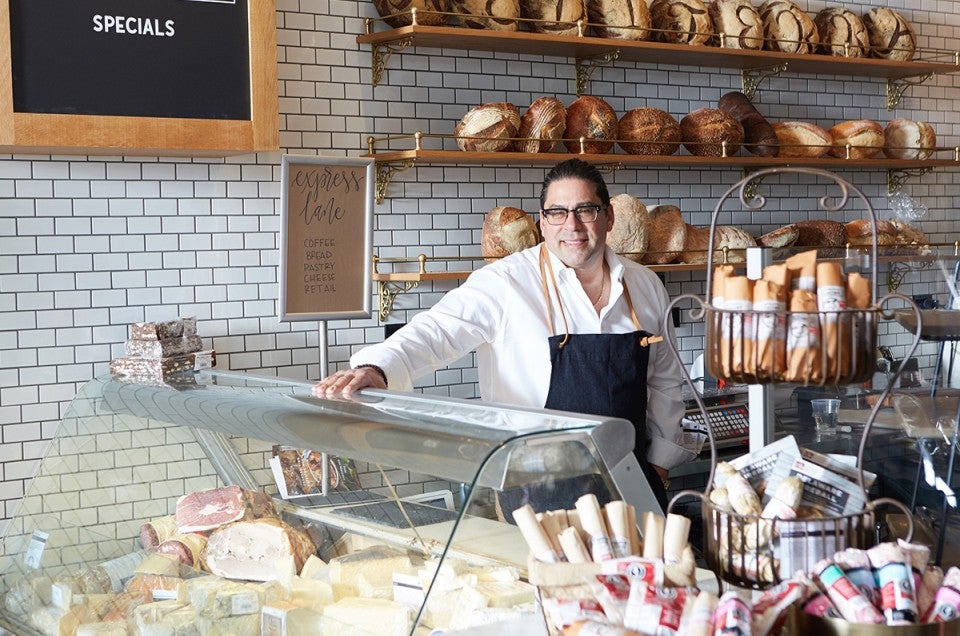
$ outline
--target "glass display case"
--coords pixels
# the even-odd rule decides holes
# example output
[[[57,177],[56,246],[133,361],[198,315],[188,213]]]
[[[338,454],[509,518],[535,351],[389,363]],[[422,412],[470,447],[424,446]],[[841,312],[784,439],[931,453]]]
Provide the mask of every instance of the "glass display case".
[[[632,453],[635,429],[625,420],[369,389],[353,398],[315,399],[307,383],[228,372],[202,371],[179,383],[151,385],[108,376],[87,382],[72,401],[8,528],[0,550],[0,626],[18,634],[369,633],[408,634],[461,629],[507,620],[539,632],[543,622],[530,587],[524,581],[529,549],[511,519],[512,510],[530,501],[538,508],[568,507],[585,491],[595,492],[600,500],[623,499],[642,510],[654,509],[653,496]],[[257,545],[220,547],[219,565],[234,559],[268,559],[268,575],[242,581],[210,575],[215,529],[201,532],[208,550],[157,559],[161,521],[172,519],[185,532],[178,503],[191,495],[229,486],[268,495],[279,525],[309,539],[316,550],[304,560]]]

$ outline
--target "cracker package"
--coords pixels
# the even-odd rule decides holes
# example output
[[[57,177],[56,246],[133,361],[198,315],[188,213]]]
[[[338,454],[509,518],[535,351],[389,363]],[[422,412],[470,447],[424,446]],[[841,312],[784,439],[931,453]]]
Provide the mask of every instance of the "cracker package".
[[[746,361],[750,359],[753,347],[752,332],[752,316],[748,313],[753,307],[753,281],[744,276],[733,276],[726,279],[724,298],[724,309],[730,313],[729,331],[721,336],[721,359],[727,363],[725,367],[728,373],[723,377],[736,378],[743,375],[746,367]]]
[[[786,303],[781,299],[783,295],[783,286],[769,280],[761,279],[754,284],[753,309],[758,313],[754,315],[754,330],[755,350],[754,355],[750,357],[747,371],[760,379],[781,381],[786,371]]]
[[[816,274],[817,254],[817,250],[811,250],[790,256],[785,262],[790,276],[790,286],[791,290],[795,290],[800,289],[813,291],[816,287]]]
[[[818,308],[821,312],[820,316],[822,352],[825,357],[825,380],[830,384],[841,384],[843,375],[840,363],[842,338],[848,337],[849,328],[843,329],[844,323],[849,323],[849,316],[842,313],[846,308],[846,287],[841,267],[838,262],[820,262],[816,268],[816,291]]]
[[[803,383],[818,382],[821,376],[820,329],[817,311],[817,297],[815,292],[805,289],[796,289],[791,292],[789,309],[790,309],[787,339],[787,367],[785,381]]]

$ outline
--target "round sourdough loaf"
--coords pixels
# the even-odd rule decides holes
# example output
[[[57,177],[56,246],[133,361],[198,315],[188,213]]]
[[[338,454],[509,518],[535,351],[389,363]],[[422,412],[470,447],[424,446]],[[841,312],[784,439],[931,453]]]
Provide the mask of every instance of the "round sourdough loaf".
[[[649,210],[650,216],[650,227],[648,235],[648,248],[642,259],[643,264],[667,264],[672,262],[682,253],[686,239],[686,224],[678,207],[671,205],[660,205]]]
[[[792,246],[797,242],[799,235],[799,229],[796,224],[788,224],[762,235],[756,239],[757,245],[766,247],[777,248],[782,248]]]
[[[848,244],[860,246],[873,244],[873,225],[869,219],[859,219],[845,223]],[[876,225],[877,244],[882,246],[893,245],[896,243],[897,228],[889,221],[878,219]]]
[[[863,20],[855,13],[845,8],[836,7],[822,9],[816,16],[814,20],[820,40],[820,52],[834,56],[857,58],[866,56],[869,50],[869,36]]]
[[[646,0],[587,0],[586,4],[588,17],[596,33],[600,37],[631,40],[646,40],[650,37],[651,17]]]
[[[888,8],[872,8],[862,17],[869,36],[870,56],[899,61],[909,61],[914,58],[916,46],[916,38],[913,28],[900,13]]]
[[[872,120],[852,120],[837,124],[828,130],[834,143],[828,154],[839,158],[862,159],[875,157],[884,148],[884,133],[880,124]],[[849,158],[847,146],[849,144]]]
[[[583,0],[519,0],[521,17],[531,20],[526,23],[531,31],[557,35],[574,36],[578,35],[577,22],[585,18]]]
[[[566,130],[566,110],[560,100],[555,97],[546,96],[537,99],[530,106],[521,119],[514,150],[518,152],[537,153],[549,152],[557,140],[563,138]]]
[[[795,245],[803,247],[844,247],[847,241],[847,234],[844,224],[836,221],[820,219],[822,220],[797,221],[795,224],[800,232]]]
[[[764,48],[768,50],[804,54],[814,52],[819,42],[819,36],[813,20],[794,3],[789,0],[768,0],[761,5],[759,12],[764,24],[765,41]]]
[[[503,151],[512,148],[520,125],[520,116],[516,106],[506,102],[484,104],[470,109],[456,126],[454,131],[459,148],[464,151],[491,152]]]
[[[714,35],[713,25],[706,5],[700,0],[654,0],[650,5],[650,11],[653,27],[656,31],[656,39],[664,42],[677,44],[706,45],[711,41]]]
[[[763,23],[758,11],[754,7],[749,0],[713,0],[708,7],[708,11],[722,48],[756,50],[762,49],[764,32]]]
[[[645,205],[637,198],[627,193],[622,193],[611,198],[610,203],[613,209],[614,217],[613,229],[607,234],[607,243],[615,252],[640,263],[648,247],[650,224],[650,215]]]
[[[518,208],[506,206],[501,206],[492,209],[486,215],[482,224],[481,247],[482,256],[489,262],[535,245],[541,240],[536,223],[530,215]]]
[[[499,31],[517,31],[520,14],[519,0],[451,0],[452,10],[461,15],[456,18],[461,26],[477,29],[485,29]]]
[[[701,156],[733,156],[738,152],[744,140],[744,128],[736,118],[719,109],[707,108],[700,108],[683,117],[680,123],[683,145],[692,155]],[[726,142],[726,148],[724,152],[723,142]]]
[[[618,128],[619,144],[622,149],[629,154],[642,155],[671,155],[676,153],[679,149],[682,138],[681,127],[674,117],[663,110],[647,107],[630,110],[620,119]]]
[[[618,132],[618,119],[615,111],[606,101],[598,97],[585,95],[578,98],[567,107],[566,120],[566,128],[564,144],[568,151],[572,153],[581,153],[581,147],[580,138],[585,138],[582,151],[589,154],[601,154],[609,152],[614,145]]]
[[[417,25],[435,26],[444,25],[448,19],[445,13],[449,13],[451,9],[450,0],[374,0],[374,7],[387,24],[393,27],[409,26],[412,22],[411,9],[417,8]]]
[[[723,262],[724,258],[722,250],[727,249],[726,262],[745,262],[745,255],[741,250],[756,246],[756,241],[750,234],[735,226],[715,226],[714,253],[714,262]],[[684,249],[678,260],[684,263],[698,264],[708,262],[708,256],[710,232],[710,227],[697,227],[687,224]]]
[[[830,150],[833,144],[833,139],[827,131],[817,125],[806,122],[797,121],[779,122],[773,124],[780,148],[778,157],[800,157],[809,158],[825,156]]]
[[[928,245],[928,240],[924,233],[919,229],[900,220],[891,220],[890,222],[896,231],[896,243],[899,245]]]
[[[905,118],[896,118],[889,122],[884,131],[884,146],[883,151],[886,156],[893,159],[928,159],[936,148],[936,135],[933,129],[928,123],[916,121]]]

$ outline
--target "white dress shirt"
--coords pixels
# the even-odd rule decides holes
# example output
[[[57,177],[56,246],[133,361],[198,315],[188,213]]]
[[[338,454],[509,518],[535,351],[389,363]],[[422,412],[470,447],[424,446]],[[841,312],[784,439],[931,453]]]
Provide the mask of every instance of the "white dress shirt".
[[[553,328],[548,325],[539,264],[540,244],[485,266],[471,274],[462,285],[444,295],[432,308],[419,314],[383,342],[363,348],[350,358],[351,366],[370,363],[384,369],[390,389],[411,391],[413,381],[476,350],[480,395],[485,400],[526,407],[544,408],[552,376],[548,337],[565,333],[552,284]],[[623,258],[607,247],[605,257],[611,276],[610,299],[598,316],[572,269],[549,252],[570,334],[623,333],[636,331],[622,290],[626,283],[641,329],[659,336],[663,331],[664,316],[669,300],[663,284],[648,268]],[[666,342],[651,343],[647,377],[647,430],[650,437],[647,459],[652,464],[668,469],[696,456],[679,445],[683,404],[680,398],[682,376],[679,363]]]

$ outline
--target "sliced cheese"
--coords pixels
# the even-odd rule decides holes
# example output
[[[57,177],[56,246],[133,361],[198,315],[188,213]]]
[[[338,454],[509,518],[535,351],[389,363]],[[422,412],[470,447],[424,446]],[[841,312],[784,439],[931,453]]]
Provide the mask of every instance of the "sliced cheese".
[[[389,600],[379,599],[367,599],[356,597],[342,599],[324,608],[323,636],[356,636],[374,634],[378,636],[406,636],[411,632],[414,616],[413,610],[406,606]]]
[[[324,561],[315,555],[310,555],[301,569],[300,577],[305,579],[318,578],[317,576],[327,565]]]
[[[293,577],[289,591],[289,600],[290,602],[303,607],[309,607],[321,611],[323,607],[334,602],[334,596],[333,589],[330,584],[323,581]]]

